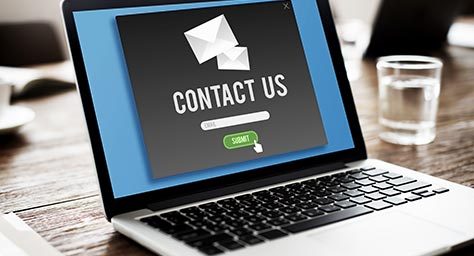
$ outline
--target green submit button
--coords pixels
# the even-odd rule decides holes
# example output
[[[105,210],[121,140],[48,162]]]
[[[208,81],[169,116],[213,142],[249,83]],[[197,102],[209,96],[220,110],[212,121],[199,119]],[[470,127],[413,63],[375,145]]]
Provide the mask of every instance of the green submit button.
[[[254,145],[254,141],[258,142],[258,136],[256,132],[254,131],[247,131],[243,132],[231,134],[224,136],[223,141],[225,148],[230,149],[234,149],[243,147],[252,146]]]

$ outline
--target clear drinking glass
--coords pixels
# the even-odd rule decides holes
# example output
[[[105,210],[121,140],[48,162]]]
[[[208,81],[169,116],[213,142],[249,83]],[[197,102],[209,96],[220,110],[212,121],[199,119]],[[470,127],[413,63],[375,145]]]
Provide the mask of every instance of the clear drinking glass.
[[[380,138],[388,142],[405,145],[418,145],[427,144],[433,141],[436,135],[435,125],[440,91],[440,83],[442,63],[439,59],[430,57],[420,56],[397,55],[378,58],[377,69],[379,89],[379,122],[382,127]]]

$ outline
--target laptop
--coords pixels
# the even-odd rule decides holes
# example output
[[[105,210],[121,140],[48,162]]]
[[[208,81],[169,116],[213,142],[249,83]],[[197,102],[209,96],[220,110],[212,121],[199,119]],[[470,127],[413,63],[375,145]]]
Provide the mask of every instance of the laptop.
[[[65,0],[62,6],[67,34],[95,162],[105,215],[117,231],[156,253],[162,255],[425,255],[444,253],[469,244],[474,238],[474,190],[470,188],[368,157],[327,0],[222,0],[218,1],[118,0],[113,1]]]

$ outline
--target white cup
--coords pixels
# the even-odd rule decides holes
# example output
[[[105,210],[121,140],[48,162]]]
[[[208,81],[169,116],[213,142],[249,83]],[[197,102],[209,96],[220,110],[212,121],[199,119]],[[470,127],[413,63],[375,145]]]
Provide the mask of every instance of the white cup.
[[[0,78],[0,121],[2,118],[8,110],[10,106],[10,99],[12,91],[12,89],[11,84],[5,81]]]

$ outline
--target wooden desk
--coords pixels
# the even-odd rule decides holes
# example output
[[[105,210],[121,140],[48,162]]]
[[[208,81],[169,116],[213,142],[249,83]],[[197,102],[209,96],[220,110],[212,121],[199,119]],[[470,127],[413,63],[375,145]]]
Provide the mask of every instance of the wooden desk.
[[[15,103],[33,108],[37,114],[37,119],[22,130],[21,134],[11,137],[0,137],[0,208],[2,212],[14,211],[34,229],[54,246],[67,255],[152,255],[147,250],[114,231],[110,223],[106,221],[102,213],[94,169],[80,103],[76,92],[70,91],[46,97],[25,99]],[[443,59],[445,63],[438,119],[437,137],[434,143],[428,145],[415,147],[393,145],[382,142],[377,136],[379,129],[377,122],[377,91],[374,62],[361,62],[362,78],[351,84],[370,157],[380,159],[469,186],[474,187],[474,50],[459,48],[451,48]]]

